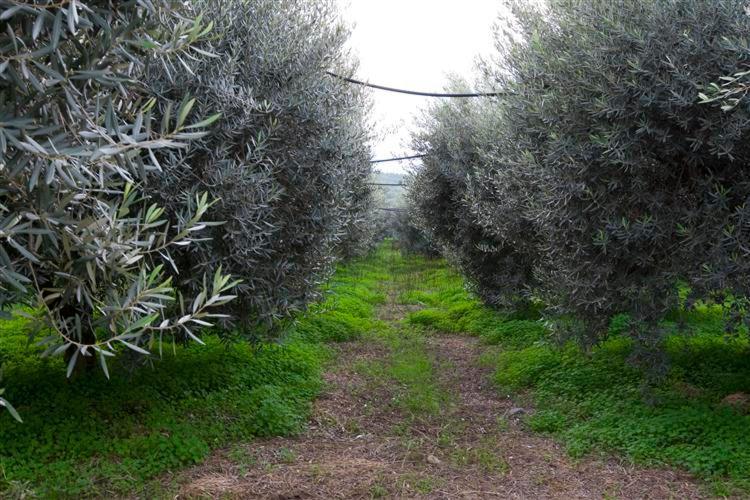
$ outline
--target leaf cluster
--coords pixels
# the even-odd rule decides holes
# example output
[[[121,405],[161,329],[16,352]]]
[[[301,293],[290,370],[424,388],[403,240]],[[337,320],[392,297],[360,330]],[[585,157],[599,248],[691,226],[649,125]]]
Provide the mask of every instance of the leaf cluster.
[[[189,306],[177,292],[165,268],[175,265],[169,252],[195,243],[206,228],[216,224],[202,221],[212,202],[205,193],[192,193],[191,207],[173,222],[142,190],[148,175],[165,168],[156,158],[164,152],[185,149],[191,141],[206,136],[205,129],[216,117],[192,122],[193,99],[184,99],[176,108],[174,121],[167,112],[157,124],[157,114],[164,101],[141,82],[147,65],[163,65],[188,56],[197,41],[209,35],[211,26],[182,16],[178,7],[167,3],[127,2],[110,5],[79,1],[21,3],[5,0],[0,3],[0,18],[4,27],[0,34],[0,316],[7,320],[10,309],[25,304],[32,308],[17,311],[38,322],[29,339],[44,346],[44,355],[66,355],[69,376],[82,358],[90,365],[96,358],[108,376],[107,360],[123,348],[144,355],[178,333],[198,339],[190,328],[204,326],[218,314],[211,309],[224,305],[233,297],[226,292],[236,284],[217,267],[206,273]]]
[[[407,196],[415,223],[428,237],[465,275],[474,291],[488,303],[496,306],[513,307],[529,302],[531,286],[535,283],[534,268],[539,256],[538,236],[535,224],[524,210],[529,196],[525,185],[515,172],[506,169],[498,157],[510,141],[504,136],[504,118],[496,109],[496,103],[463,100],[438,103],[423,118],[421,129],[414,137],[414,148],[425,155],[423,168],[415,172],[410,182]],[[452,92],[465,88],[465,82],[453,82]]]

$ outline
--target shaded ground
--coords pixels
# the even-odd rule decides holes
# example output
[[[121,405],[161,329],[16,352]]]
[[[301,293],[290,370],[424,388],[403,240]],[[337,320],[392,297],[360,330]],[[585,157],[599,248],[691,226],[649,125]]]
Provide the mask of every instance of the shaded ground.
[[[179,498],[205,497],[295,499],[318,498],[565,498],[701,498],[701,492],[688,475],[673,470],[636,468],[607,457],[574,461],[552,441],[524,430],[522,417],[529,409],[516,408],[511,399],[503,399],[489,383],[490,370],[479,362],[482,349],[472,337],[433,335],[425,337],[423,347],[434,368],[434,385],[448,395],[444,407],[437,414],[407,412],[398,401],[402,389],[395,381],[363,367],[386,364],[392,353],[387,345],[369,338],[339,345],[335,368],[326,375],[327,388],[316,404],[308,431],[299,437],[261,440],[222,451],[206,463],[177,477]],[[388,304],[381,310],[380,318],[395,324],[408,310],[397,302],[393,290]]]

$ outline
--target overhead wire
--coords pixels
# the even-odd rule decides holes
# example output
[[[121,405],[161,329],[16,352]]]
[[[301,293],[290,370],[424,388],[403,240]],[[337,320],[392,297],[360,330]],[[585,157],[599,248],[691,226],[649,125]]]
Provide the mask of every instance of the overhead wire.
[[[349,83],[375,89],[392,92],[418,96],[442,98],[464,98],[487,97],[496,97],[505,95],[505,92],[483,92],[461,93],[443,93],[418,91],[403,89],[370,83],[344,76],[328,71],[325,72],[330,76]],[[426,154],[413,155],[381,159],[375,159],[370,161],[371,164],[424,158]],[[405,208],[377,207],[376,210],[398,212],[405,211]],[[377,183],[368,183],[369,185],[382,186],[394,186],[405,187],[405,184]]]
[[[382,159],[378,159],[370,160],[370,163],[379,163],[406,160],[422,158],[428,155],[425,154],[419,154],[415,155],[407,156],[388,158]]]
[[[495,97],[505,95],[505,92],[484,92],[462,93],[443,93],[418,91],[403,89],[370,83],[348,77],[343,76],[330,71],[325,71],[328,75],[353,84],[386,91],[411,95],[442,98],[464,98],[487,97]]]

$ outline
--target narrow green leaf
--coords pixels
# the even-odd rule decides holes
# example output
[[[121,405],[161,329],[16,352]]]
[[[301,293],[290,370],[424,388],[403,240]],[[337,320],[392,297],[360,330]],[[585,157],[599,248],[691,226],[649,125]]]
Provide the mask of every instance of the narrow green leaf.
[[[206,127],[212,124],[218,120],[222,115],[221,113],[217,113],[201,121],[191,125],[184,127],[185,129],[189,129]]]
[[[80,349],[77,345],[74,353],[68,363],[66,376],[68,379],[71,375],[75,367],[80,350]]]
[[[107,379],[110,379],[110,377],[107,364],[105,355],[100,350],[99,353],[99,359],[101,367]]]
[[[2,406],[6,408],[14,419],[16,419],[19,423],[23,423],[23,421],[20,416],[18,412],[16,410],[8,401],[3,398],[0,398],[0,406]]]
[[[151,353],[144,349],[134,344],[133,344],[119,338],[119,342],[123,343],[124,345],[132,350],[141,354],[148,355],[152,354]]]
[[[186,101],[184,101],[179,110],[177,119],[176,128],[178,131],[184,123],[186,118],[193,106],[195,102],[195,97]]]
[[[173,103],[170,101],[167,106],[162,118],[161,127],[161,133],[166,134],[169,129],[169,124],[171,119],[171,115]]]

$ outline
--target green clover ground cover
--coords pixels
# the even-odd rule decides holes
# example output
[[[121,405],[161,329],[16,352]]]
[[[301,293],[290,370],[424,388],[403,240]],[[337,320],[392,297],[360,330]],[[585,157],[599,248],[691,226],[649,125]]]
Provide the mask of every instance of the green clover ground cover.
[[[667,378],[644,393],[645,381],[643,374],[627,363],[633,346],[622,333],[623,317],[613,317],[608,338],[587,354],[573,344],[558,345],[552,338],[537,312],[533,310],[504,314],[486,308],[466,290],[462,278],[444,265],[436,265],[419,290],[409,292],[402,299],[426,307],[409,315],[409,322],[442,331],[477,335],[487,344],[497,346],[495,379],[499,389],[531,400],[537,411],[526,420],[531,429],[552,434],[565,443],[570,454],[577,457],[593,451],[616,452],[639,464],[652,465],[667,464],[685,469],[711,484],[714,494],[748,493],[750,487],[750,416],[720,403],[723,398],[733,393],[750,393],[750,344],[745,335],[728,338],[722,328],[719,309],[705,306],[676,315],[689,326],[690,335],[672,335],[666,339],[671,365]],[[667,318],[663,326],[670,327],[677,318]]]
[[[311,403],[321,386],[321,370],[330,356],[326,342],[353,339],[370,332],[385,332],[383,323],[375,319],[375,308],[385,300],[381,283],[393,278],[387,270],[402,262],[383,246],[373,256],[340,268],[329,286],[329,297],[300,318],[286,341],[253,348],[244,344],[223,344],[209,335],[206,346],[191,344],[131,374],[121,367],[111,367],[112,380],[107,381],[102,374],[78,375],[68,382],[61,359],[39,359],[27,344],[23,320],[0,322],[0,357],[5,360],[7,393],[26,421],[19,425],[6,413],[0,414],[0,495],[29,492],[45,497],[99,496],[156,491],[151,478],[204,460],[214,448],[259,436],[299,433],[303,429]],[[750,491],[750,417],[719,403],[727,394],[750,391],[750,346],[744,337],[725,339],[716,310],[708,307],[679,314],[694,332],[691,336],[672,336],[667,340],[672,363],[668,377],[643,398],[644,376],[628,364],[631,342],[620,333],[621,318],[613,318],[610,337],[588,354],[573,345],[558,346],[533,310],[504,315],[482,306],[464,287],[463,280],[441,261],[423,261],[420,273],[410,273],[398,302],[420,304],[423,308],[408,315],[407,322],[424,328],[477,335],[487,344],[498,345],[496,380],[500,389],[532,398],[536,411],[527,421],[532,429],[557,436],[575,457],[597,450],[613,451],[642,464],[668,464],[683,468],[714,484],[716,494]],[[412,380],[413,362],[393,365],[393,377]]]
[[[24,424],[17,424],[7,412],[0,413],[0,497],[32,493],[44,497],[112,496],[117,494],[154,493],[155,484],[148,481],[158,475],[203,461],[213,449],[258,436],[298,434],[305,426],[311,402],[321,388],[321,370],[331,354],[325,342],[356,338],[374,326],[374,307],[384,299],[378,291],[380,275],[377,255],[340,268],[330,284],[327,299],[299,318],[293,331],[283,342],[253,347],[244,343],[226,344],[210,334],[204,339],[207,345],[189,344],[164,353],[164,358],[132,372],[116,364],[110,367],[111,381],[99,372],[75,374],[72,380],[67,380],[62,358],[40,359],[35,348],[27,346],[25,320],[0,321],[0,360],[4,362],[6,395],[22,415]]]

